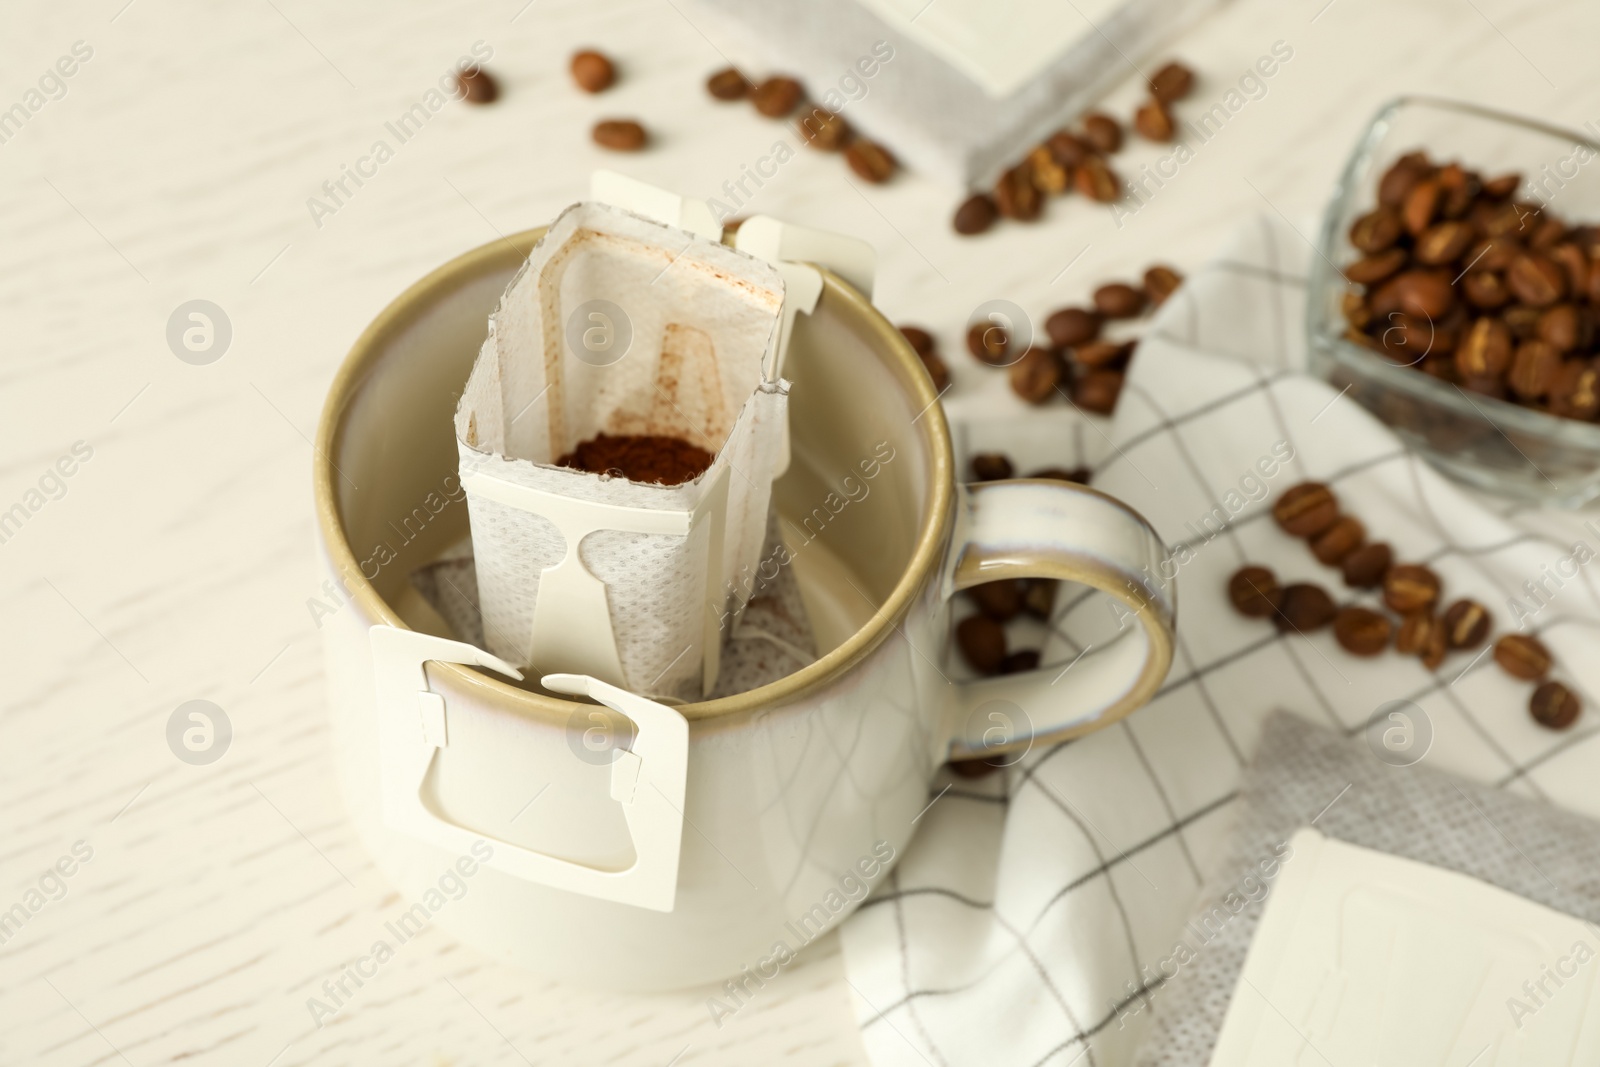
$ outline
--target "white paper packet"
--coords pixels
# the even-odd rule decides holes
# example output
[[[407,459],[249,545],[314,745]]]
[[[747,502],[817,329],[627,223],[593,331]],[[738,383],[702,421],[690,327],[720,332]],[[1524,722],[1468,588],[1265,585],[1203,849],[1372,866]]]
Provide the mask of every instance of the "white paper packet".
[[[783,278],[770,263],[604,203],[576,204],[557,218],[504,293],[458,405],[455,423],[462,480],[467,495],[485,639],[493,654],[540,672],[585,673],[654,699],[699,700],[717,686],[722,629],[742,612],[750,588],[738,578],[755,570],[766,534],[772,482],[783,459],[788,384],[764,375],[784,298]],[[716,457],[701,477],[676,486],[646,484],[555,466],[557,459],[598,434],[665,434],[695,443]]]

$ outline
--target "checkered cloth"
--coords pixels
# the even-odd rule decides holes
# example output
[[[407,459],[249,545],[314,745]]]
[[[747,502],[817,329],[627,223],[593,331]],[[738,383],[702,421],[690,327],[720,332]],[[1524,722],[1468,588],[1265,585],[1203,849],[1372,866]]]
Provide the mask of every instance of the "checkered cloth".
[[[1525,711],[1531,685],[1509,679],[1485,654],[1453,653],[1436,672],[1393,652],[1371,661],[1344,654],[1328,632],[1293,637],[1231,612],[1223,593],[1228,576],[1246,561],[1271,566],[1283,581],[1316,580],[1342,601],[1368,603],[1270,520],[1271,496],[1302,479],[1323,480],[1400,560],[1426,563],[1442,575],[1446,598],[1471,597],[1492,608],[1497,631],[1513,628],[1508,598],[1524,596],[1523,582],[1551,575],[1579,540],[1600,555],[1600,522],[1473,495],[1438,475],[1356,404],[1305,374],[1304,309],[1310,248],[1297,231],[1271,218],[1243,227],[1220,258],[1192,277],[1150,325],[1110,426],[1054,408],[1049,428],[1003,413],[961,412],[956,431],[967,448],[1031,447],[1021,466],[1088,464],[1096,484],[1147,515],[1180,557],[1180,623],[1173,671],[1149,706],[1084,740],[1037,749],[1001,775],[936,782],[916,837],[892,875],[841,931],[862,1036],[877,1067],[1055,1067],[1126,1064],[1160,1005],[1157,962],[1169,952],[1231,823],[1239,778],[1269,714],[1279,708],[1354,736],[1389,701],[1410,700],[1432,737],[1426,765],[1599,817],[1600,694],[1600,566],[1580,568],[1526,624],[1555,652],[1558,672],[1590,709],[1564,734],[1541,729]],[[1045,662],[1069,663],[1115,639],[1103,598],[1062,590],[1045,646]],[[1292,460],[1257,465],[1290,450]]]

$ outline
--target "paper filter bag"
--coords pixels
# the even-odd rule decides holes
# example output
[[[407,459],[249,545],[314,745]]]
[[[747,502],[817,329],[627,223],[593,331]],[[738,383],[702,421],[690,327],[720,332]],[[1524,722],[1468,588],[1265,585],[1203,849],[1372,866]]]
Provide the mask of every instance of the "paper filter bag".
[[[538,671],[585,673],[654,699],[698,700],[716,688],[722,633],[743,611],[767,531],[771,484],[784,458],[788,385],[768,371],[785,289],[773,265],[693,234],[598,202],[570,207],[556,220],[502,296],[457,408],[455,424],[463,486],[467,494],[480,607],[487,646],[497,656]],[[690,482],[667,487],[555,466],[558,459],[599,434],[676,436],[713,454],[711,468]]]

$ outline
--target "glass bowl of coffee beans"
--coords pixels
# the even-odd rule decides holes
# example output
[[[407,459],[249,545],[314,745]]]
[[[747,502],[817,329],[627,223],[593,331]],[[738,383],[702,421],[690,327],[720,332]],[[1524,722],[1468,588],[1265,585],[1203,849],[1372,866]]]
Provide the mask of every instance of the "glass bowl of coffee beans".
[[[1525,500],[1576,507],[1600,495],[1600,147],[1583,135],[1471,105],[1409,96],[1388,104],[1376,115],[1347,165],[1324,220],[1307,300],[1312,369],[1366,407],[1439,468],[1467,484]]]

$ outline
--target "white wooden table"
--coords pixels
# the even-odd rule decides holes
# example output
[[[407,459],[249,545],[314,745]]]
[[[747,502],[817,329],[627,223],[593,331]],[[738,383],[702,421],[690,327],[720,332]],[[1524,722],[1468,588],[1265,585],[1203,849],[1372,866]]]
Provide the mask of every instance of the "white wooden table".
[[[20,101],[78,40],[93,52],[0,148],[0,515],[22,503],[22,521],[0,529],[0,833],[0,939],[0,1064],[399,1064],[864,1062],[835,939],[827,937],[721,1030],[710,1022],[704,992],[623,997],[553,984],[495,963],[433,928],[410,944],[326,1027],[314,1027],[305,1002],[371,944],[399,900],[353,836],[333,778],[314,623],[309,440],[329,378],[359,329],[404,285],[462,250],[548,219],[583,193],[590,169],[606,164],[683,192],[710,196],[780,132],[747,108],[714,105],[700,83],[735,47],[676,0],[499,0],[493,3],[320,5],[301,0],[71,0],[10,10],[0,42],[0,110]],[[1577,126],[1600,117],[1600,82],[1592,58],[1600,6],[1555,0],[1238,0],[1175,48],[1203,77],[1180,116],[1204,110],[1280,39],[1294,58],[1125,225],[1079,199],[1055,203],[1046,222],[964,241],[947,229],[955,192],[906,175],[887,188],[853,188],[839,159],[803,152],[760,192],[755,209],[868,237],[881,253],[879,304],[894,318],[935,328],[955,371],[954,406],[1011,404],[1003,379],[959,355],[963,321],[976,303],[1002,295],[1039,314],[1157,259],[1193,267],[1246,212],[1314,216],[1360,127],[1383,99],[1408,90],[1463,97]],[[505,95],[493,108],[446,107],[319,226],[306,205],[480,39]],[[221,705],[235,732],[225,756],[206,767],[181,763],[165,740],[169,716],[191,698]],[[220,360],[200,367],[175,359],[164,334],[174,308],[198,297],[225,309],[233,340]],[[568,54],[596,44],[621,61],[621,84],[599,99],[577,93],[565,74]],[[609,157],[589,143],[588,126],[602,116],[638,116],[657,137],[647,154]],[[1118,159],[1125,174],[1162,153],[1140,144]],[[1140,93],[1133,77],[1108,103],[1125,116]]]

